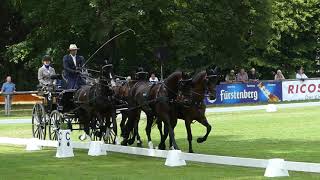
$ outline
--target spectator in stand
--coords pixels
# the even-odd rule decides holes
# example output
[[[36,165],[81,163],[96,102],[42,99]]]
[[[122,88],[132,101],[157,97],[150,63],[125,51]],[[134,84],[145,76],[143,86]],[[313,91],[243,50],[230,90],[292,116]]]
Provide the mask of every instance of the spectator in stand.
[[[254,82],[258,81],[258,76],[256,72],[255,68],[253,68],[250,70],[250,74],[249,72],[248,77],[249,81],[253,81]]]
[[[158,78],[156,77],[154,73],[152,73],[150,79],[149,77],[149,82],[150,82],[155,84],[159,82]]]
[[[11,76],[7,76],[6,81],[7,82],[3,83],[0,94],[4,93],[5,97],[5,115],[9,116],[10,114],[11,107],[12,101],[12,95],[15,91],[15,85],[16,84],[12,83]]]
[[[235,72],[232,68],[232,70],[230,70],[230,73],[226,75],[225,80],[227,83],[231,83],[236,82],[236,77]]]
[[[243,68],[242,68],[238,74],[237,75],[237,81],[244,83],[246,83],[248,80],[248,75]]]
[[[284,80],[285,78],[281,71],[282,70],[277,70],[277,72],[274,77],[274,80]]]
[[[301,68],[297,71],[296,78],[296,79],[305,80],[303,79],[308,79],[308,77],[304,74],[304,70],[303,67],[299,67]]]

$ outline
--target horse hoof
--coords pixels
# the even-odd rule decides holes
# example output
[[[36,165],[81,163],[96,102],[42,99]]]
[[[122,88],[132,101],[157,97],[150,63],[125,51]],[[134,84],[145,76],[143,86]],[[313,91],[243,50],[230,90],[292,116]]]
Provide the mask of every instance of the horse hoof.
[[[134,141],[134,139],[130,139],[129,141],[128,139],[128,144],[130,145],[134,144],[135,139]]]
[[[121,142],[121,145],[126,146],[127,146],[127,141],[125,140]]]
[[[79,140],[82,141],[86,140],[87,138],[87,136],[85,135],[79,135]]]
[[[193,150],[189,150],[189,153],[194,153],[194,151]]]
[[[166,148],[166,146],[164,145],[159,144],[158,149],[163,150],[167,149]]]
[[[120,142],[118,138],[116,137],[114,141],[115,146],[116,145],[120,145]]]
[[[197,141],[198,143],[202,143],[206,140],[203,138],[198,138]]]
[[[142,143],[137,143],[137,147],[142,147]]]
[[[149,140],[148,145],[149,150],[150,149],[154,149],[154,146],[151,140],[150,142]]]

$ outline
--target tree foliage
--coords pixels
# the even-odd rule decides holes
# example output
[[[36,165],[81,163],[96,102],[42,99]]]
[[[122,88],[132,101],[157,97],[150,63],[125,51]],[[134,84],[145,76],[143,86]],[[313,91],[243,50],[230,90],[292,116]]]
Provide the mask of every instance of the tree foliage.
[[[155,57],[155,50],[161,47],[168,49],[168,57],[164,65],[166,74],[178,68],[191,71],[196,71],[212,64],[216,64],[224,68],[247,67],[254,66],[264,73],[272,69],[280,68],[290,73],[298,65],[306,66],[311,71],[316,70],[314,65],[319,31],[319,0],[242,0],[238,1],[226,0],[207,1],[203,0],[144,0],[126,1],[104,0],[44,0],[40,1],[34,0],[23,1],[19,0],[5,0],[0,4],[0,30],[1,28],[0,43],[1,72],[3,76],[9,73],[14,75],[20,88],[31,89],[37,84],[36,75],[37,68],[41,65],[41,57],[46,54],[53,56],[55,68],[61,72],[62,58],[69,44],[76,43],[81,49],[79,53],[87,58],[102,44],[112,37],[129,28],[134,30],[135,34],[128,33],[114,40],[102,49],[88,65],[93,68],[99,68],[106,58],[113,63],[118,74],[126,75],[135,70],[137,66],[143,66],[149,71],[159,72],[159,64]]]

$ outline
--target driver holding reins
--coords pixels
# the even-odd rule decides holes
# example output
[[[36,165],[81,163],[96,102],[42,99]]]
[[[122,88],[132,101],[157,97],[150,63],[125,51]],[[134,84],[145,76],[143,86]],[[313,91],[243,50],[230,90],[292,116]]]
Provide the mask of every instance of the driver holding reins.
[[[81,69],[83,65],[84,61],[84,58],[81,56],[77,55],[77,50],[78,52],[79,48],[77,48],[76,44],[70,44],[68,51],[69,51],[69,54],[64,56],[63,59],[64,77],[67,82],[66,83],[66,88],[69,89],[76,89],[80,88],[80,86],[85,84],[84,81],[81,76]]]

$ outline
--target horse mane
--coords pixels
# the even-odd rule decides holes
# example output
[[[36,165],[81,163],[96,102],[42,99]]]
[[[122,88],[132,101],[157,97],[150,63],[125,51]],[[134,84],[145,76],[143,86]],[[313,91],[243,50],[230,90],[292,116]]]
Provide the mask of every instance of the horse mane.
[[[207,71],[201,71],[201,72],[196,74],[192,80],[192,82],[193,84],[202,80],[203,80],[204,76],[205,78],[206,72]]]
[[[170,81],[175,80],[176,82],[177,79],[175,78],[180,77],[182,76],[182,72],[180,71],[176,71],[174,72],[167,77],[164,81],[165,84],[169,83]]]

